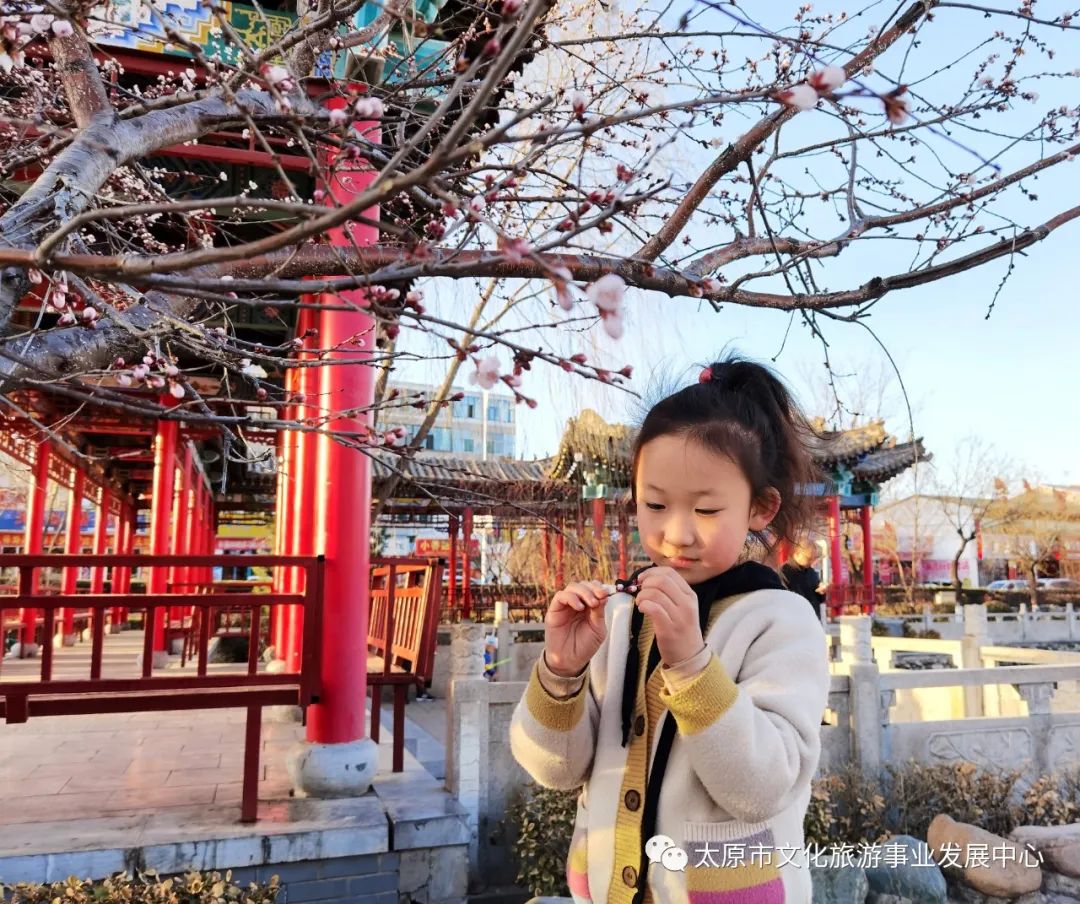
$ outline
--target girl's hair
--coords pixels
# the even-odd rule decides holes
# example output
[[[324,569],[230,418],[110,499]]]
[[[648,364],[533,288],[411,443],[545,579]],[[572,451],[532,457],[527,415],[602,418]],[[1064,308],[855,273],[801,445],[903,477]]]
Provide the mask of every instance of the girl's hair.
[[[654,438],[671,435],[682,436],[730,459],[739,467],[751,486],[753,501],[767,502],[769,487],[778,491],[782,504],[767,530],[757,537],[769,548],[782,539],[793,542],[814,522],[815,498],[807,494],[808,486],[823,479],[807,448],[813,432],[788,389],[771,369],[735,355],[728,355],[703,369],[698,381],[664,398],[648,411],[633,446],[632,491],[636,502],[636,476],[642,447]]]

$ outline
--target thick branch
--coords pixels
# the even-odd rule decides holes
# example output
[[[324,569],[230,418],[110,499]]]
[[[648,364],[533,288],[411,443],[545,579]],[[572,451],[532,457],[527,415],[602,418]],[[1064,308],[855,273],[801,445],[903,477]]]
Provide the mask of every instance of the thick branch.
[[[51,36],[49,46],[54,58],[55,69],[60,74],[72,115],[78,128],[87,128],[97,116],[107,116],[111,122],[115,114],[89,44],[81,33],[77,31],[66,37]]]

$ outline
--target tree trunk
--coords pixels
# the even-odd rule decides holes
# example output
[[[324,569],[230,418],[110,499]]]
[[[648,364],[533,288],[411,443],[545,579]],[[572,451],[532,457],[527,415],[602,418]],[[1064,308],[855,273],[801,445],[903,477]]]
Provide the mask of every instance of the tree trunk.
[[[962,587],[959,575],[959,564],[962,557],[971,538],[970,537],[962,536],[960,545],[953,559],[951,569],[951,575],[956,603],[960,604]]]

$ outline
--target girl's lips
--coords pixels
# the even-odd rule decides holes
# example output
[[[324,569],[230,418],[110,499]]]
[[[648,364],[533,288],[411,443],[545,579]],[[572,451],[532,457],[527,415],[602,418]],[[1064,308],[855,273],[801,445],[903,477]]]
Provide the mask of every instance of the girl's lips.
[[[697,562],[699,560],[683,557],[669,557],[669,563],[674,567],[687,567]]]

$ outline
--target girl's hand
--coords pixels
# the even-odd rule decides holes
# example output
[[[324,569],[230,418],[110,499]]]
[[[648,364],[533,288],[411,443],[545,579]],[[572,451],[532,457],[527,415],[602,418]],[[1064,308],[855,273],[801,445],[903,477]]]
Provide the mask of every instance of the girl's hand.
[[[697,654],[704,646],[700,625],[697,596],[685,580],[672,568],[658,566],[643,572],[638,581],[640,588],[636,598],[636,605],[652,622],[655,637],[662,660],[668,665],[680,662]]]
[[[554,595],[545,616],[546,635],[544,653],[547,665],[556,674],[570,676],[580,674],[606,638],[605,607],[610,590],[598,581],[572,583]]]

